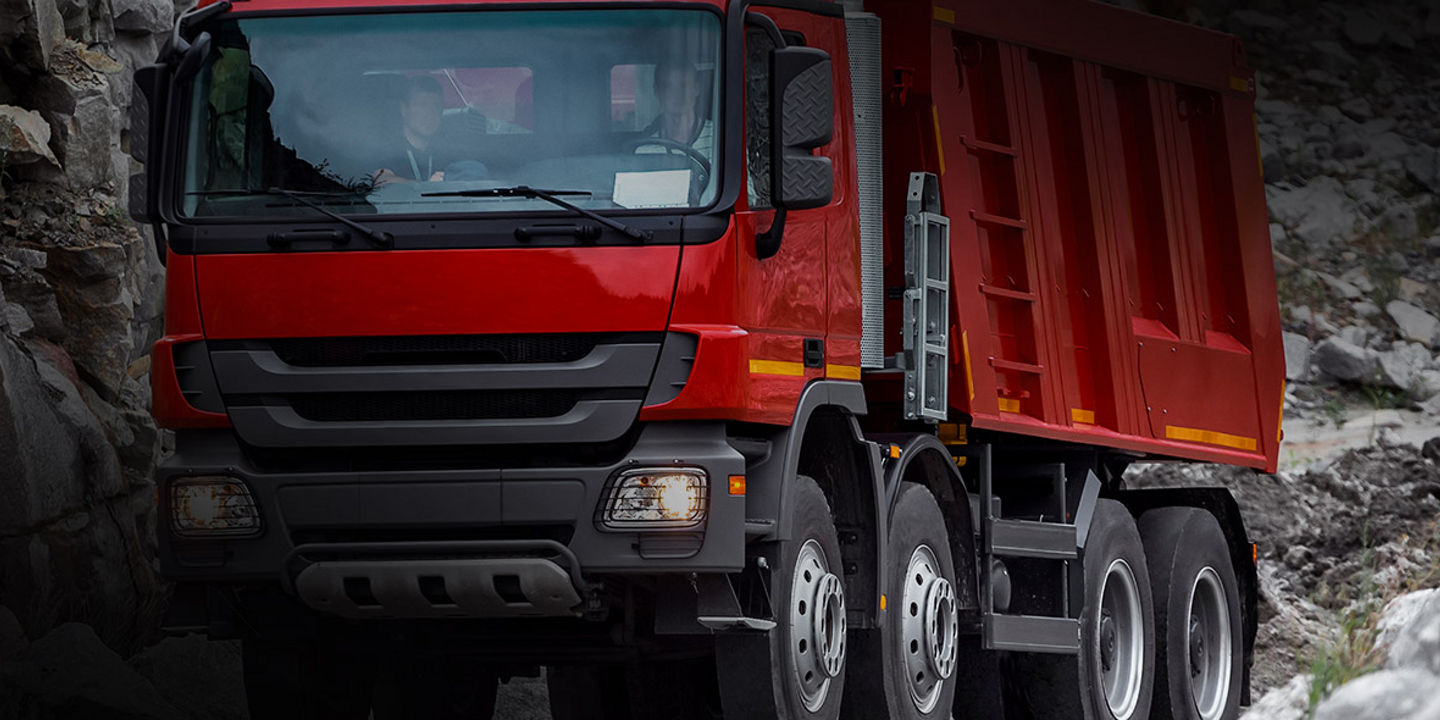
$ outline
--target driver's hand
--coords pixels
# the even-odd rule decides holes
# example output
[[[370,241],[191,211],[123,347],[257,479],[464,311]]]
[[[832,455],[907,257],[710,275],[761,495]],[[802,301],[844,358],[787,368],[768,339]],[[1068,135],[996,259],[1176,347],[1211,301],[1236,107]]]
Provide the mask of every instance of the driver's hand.
[[[373,182],[376,187],[380,187],[393,182],[402,182],[405,180],[390,169],[383,168],[375,171],[373,175]]]
[[[437,182],[444,181],[444,171],[435,171],[428,179],[428,181],[433,182]]]

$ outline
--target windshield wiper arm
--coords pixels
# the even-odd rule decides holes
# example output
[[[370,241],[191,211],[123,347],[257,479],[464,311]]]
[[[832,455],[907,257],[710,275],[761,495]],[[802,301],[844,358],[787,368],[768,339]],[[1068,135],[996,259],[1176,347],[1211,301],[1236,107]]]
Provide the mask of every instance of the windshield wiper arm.
[[[215,196],[235,196],[278,195],[286,197],[317,211],[356,231],[377,247],[388,249],[393,248],[394,242],[393,236],[388,233],[371,228],[334,212],[311,200],[306,196],[325,197],[338,197],[353,194],[340,192],[317,192],[297,191],[276,187],[265,189],[227,189],[190,192],[186,195]]]
[[[653,232],[638,229],[617,220],[578,206],[560,198],[559,195],[576,195],[589,196],[592,192],[580,190],[548,190],[522,186],[466,190],[442,192],[422,193],[422,197],[510,197],[537,198],[586,217],[636,240],[644,241],[653,238]]]
[[[309,199],[299,192],[277,187],[268,188],[268,193],[282,195],[313,209],[345,225],[358,232],[375,246],[384,249],[393,249],[395,240],[391,234],[369,227],[332,211]]]

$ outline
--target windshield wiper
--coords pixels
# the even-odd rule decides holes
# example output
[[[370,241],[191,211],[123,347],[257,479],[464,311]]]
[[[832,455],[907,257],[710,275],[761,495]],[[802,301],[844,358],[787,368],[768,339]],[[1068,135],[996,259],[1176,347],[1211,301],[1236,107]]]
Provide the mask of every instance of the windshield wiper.
[[[580,190],[548,190],[522,186],[425,193],[421,197],[508,197],[537,198],[586,217],[636,240],[645,241],[654,237],[652,232],[638,229],[619,221],[575,205],[558,197],[560,195],[590,196],[592,192]]]
[[[269,195],[277,195],[289,198],[355,230],[375,246],[384,249],[393,249],[395,240],[391,234],[369,227],[330,210],[308,198],[307,195],[318,197],[337,197],[351,194],[336,192],[305,192],[276,187],[265,189],[247,189],[200,191],[186,194],[207,196],[220,195],[238,196]]]

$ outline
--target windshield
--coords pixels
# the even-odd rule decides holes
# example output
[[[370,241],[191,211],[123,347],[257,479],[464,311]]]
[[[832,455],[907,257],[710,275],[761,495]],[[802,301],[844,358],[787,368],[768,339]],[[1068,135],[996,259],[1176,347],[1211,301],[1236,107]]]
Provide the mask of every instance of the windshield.
[[[466,196],[461,191],[520,186],[571,191],[566,200],[595,211],[709,206],[717,190],[720,23],[716,14],[701,10],[607,10],[442,12],[222,20],[210,28],[216,49],[193,83],[181,209],[187,216],[265,216],[314,213],[272,188],[298,192],[338,213],[469,213],[554,210],[546,200],[510,194]]]

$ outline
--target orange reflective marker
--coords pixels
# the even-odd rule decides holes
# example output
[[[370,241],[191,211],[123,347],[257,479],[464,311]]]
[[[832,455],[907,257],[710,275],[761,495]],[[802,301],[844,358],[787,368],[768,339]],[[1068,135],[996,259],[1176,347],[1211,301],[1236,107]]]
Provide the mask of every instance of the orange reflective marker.
[[[728,483],[729,494],[733,496],[744,496],[746,493],[746,476],[742,475],[730,475]]]
[[[880,607],[881,611],[885,611],[887,606],[887,596],[883,593],[880,598]]]

